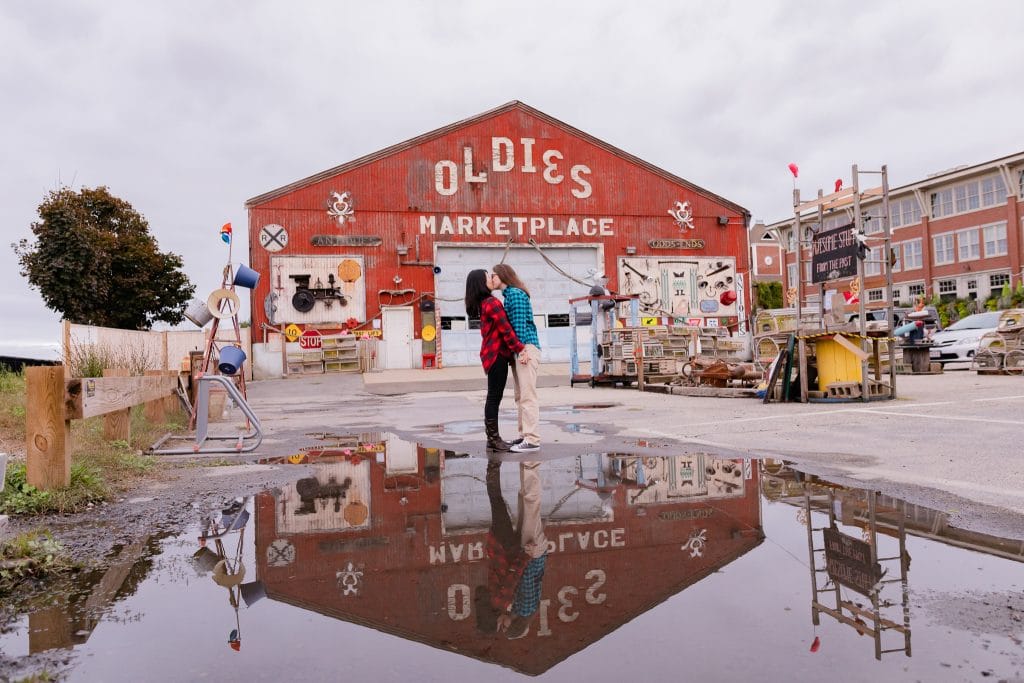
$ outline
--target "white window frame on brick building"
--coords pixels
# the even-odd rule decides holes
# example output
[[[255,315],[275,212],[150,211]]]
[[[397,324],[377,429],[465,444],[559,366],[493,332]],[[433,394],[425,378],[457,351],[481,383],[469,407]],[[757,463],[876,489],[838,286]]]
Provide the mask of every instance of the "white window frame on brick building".
[[[1002,289],[1002,287],[1010,283],[1010,277],[1009,273],[994,273],[989,275],[989,286],[991,291],[995,292]]]
[[[920,206],[916,198],[910,197],[890,202],[890,224],[893,229],[903,226],[912,225],[921,222],[921,215]]]
[[[922,237],[902,242],[903,250],[902,266],[904,271],[914,270],[923,268],[923,244]]]
[[[952,294],[956,295],[958,291],[958,284],[956,279],[943,279],[937,281],[936,291],[941,295],[944,294]]]
[[[882,274],[882,247],[878,246],[869,248],[864,264],[864,272],[865,276],[874,276]]]
[[[956,253],[955,239],[953,233],[946,233],[933,236],[933,264],[938,266],[955,263]]]
[[[985,257],[1001,256],[1008,254],[1007,231],[1007,222],[1002,222],[983,226],[982,228],[984,244],[984,253]]]
[[[971,228],[967,229],[956,231],[957,239],[957,249],[958,259],[960,262],[977,260],[981,258],[980,243],[980,232],[978,228]]]
[[[907,288],[908,298],[914,299],[916,297],[920,296],[924,296],[926,290],[925,286],[923,282],[917,283],[908,283]]]
[[[867,302],[877,302],[885,300],[884,293],[884,289],[880,288],[877,288],[868,290],[867,295]]]

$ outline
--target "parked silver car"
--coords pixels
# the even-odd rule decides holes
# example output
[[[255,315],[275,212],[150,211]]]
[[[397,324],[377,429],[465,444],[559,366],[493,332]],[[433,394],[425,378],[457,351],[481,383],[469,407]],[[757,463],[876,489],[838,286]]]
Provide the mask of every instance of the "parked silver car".
[[[970,315],[934,334],[931,341],[933,345],[930,351],[930,361],[943,363],[952,362],[971,362],[978,349],[980,340],[984,334],[996,330],[1001,312],[996,311]]]

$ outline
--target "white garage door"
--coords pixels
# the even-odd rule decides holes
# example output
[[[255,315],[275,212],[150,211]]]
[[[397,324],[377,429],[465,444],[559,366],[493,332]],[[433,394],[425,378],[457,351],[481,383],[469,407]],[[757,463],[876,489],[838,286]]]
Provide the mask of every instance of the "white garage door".
[[[434,264],[441,269],[435,276],[435,287],[442,324],[441,350],[444,366],[478,365],[481,340],[479,329],[470,329],[463,302],[466,276],[473,268],[489,270],[505,256],[505,246],[438,245]],[[590,287],[576,283],[554,270],[532,246],[515,246],[509,249],[505,262],[513,267],[530,290],[542,353],[542,362],[568,362],[570,355],[571,331],[568,325],[568,299],[587,295]],[[542,247],[544,253],[563,270],[578,279],[584,280],[603,266],[600,245],[563,247],[550,245]],[[579,327],[578,332],[578,350],[582,359],[590,359],[590,327]]]

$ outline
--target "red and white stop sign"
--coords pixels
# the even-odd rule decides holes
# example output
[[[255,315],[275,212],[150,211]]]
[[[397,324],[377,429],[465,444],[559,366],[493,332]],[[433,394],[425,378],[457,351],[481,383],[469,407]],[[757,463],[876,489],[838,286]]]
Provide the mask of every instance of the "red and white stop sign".
[[[322,337],[318,330],[305,330],[299,340],[300,348],[310,350],[322,348]]]

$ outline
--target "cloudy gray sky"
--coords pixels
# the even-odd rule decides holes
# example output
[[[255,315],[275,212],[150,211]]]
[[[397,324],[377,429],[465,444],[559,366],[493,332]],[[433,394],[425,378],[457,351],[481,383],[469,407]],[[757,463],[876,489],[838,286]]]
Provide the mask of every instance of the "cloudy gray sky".
[[[976,163],[1023,149],[1024,3],[1017,0],[964,2],[619,2],[615,1],[423,2],[219,2],[49,1],[0,3],[0,122],[5,133],[0,191],[0,313],[0,346],[59,340],[59,315],[48,310],[21,276],[9,243],[29,235],[37,206],[50,188],[105,185],[145,215],[162,249],[179,253],[200,294],[216,288],[226,255],[216,236],[222,222],[234,222],[240,253],[247,254],[245,199],[373,151],[517,99],[738,203],[769,223],[790,213],[792,179],[785,165],[799,163],[801,191],[809,195],[848,175],[852,162],[871,169],[887,163],[893,187],[959,164]]]

